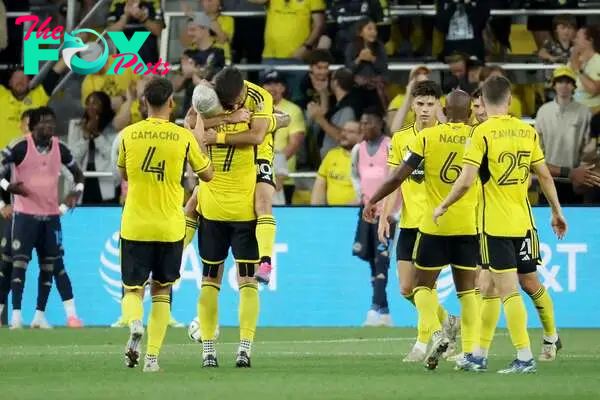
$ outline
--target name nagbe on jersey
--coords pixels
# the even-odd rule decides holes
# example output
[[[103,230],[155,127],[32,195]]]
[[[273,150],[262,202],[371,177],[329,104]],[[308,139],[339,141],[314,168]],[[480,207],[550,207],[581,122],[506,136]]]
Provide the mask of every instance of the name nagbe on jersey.
[[[462,144],[466,144],[467,136],[461,135],[456,135],[440,134],[440,135],[439,139],[441,143],[445,143]]]
[[[161,132],[153,131],[146,131],[142,132],[138,131],[134,131],[131,135],[131,139],[148,139],[167,140],[178,141],[180,137],[179,133],[171,131],[159,131]]]
[[[526,138],[530,136],[531,132],[530,130],[522,129],[507,129],[495,130],[494,128],[491,132],[493,139],[508,138],[517,137]]]

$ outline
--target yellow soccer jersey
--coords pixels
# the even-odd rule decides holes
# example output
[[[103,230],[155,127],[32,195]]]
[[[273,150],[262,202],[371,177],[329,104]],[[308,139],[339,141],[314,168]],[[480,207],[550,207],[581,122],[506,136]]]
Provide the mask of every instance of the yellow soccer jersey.
[[[0,135],[0,148],[3,149],[11,143],[15,139],[21,136],[20,123],[22,114],[27,110],[44,106],[48,104],[49,97],[42,85],[38,85],[32,90],[21,100],[14,97],[11,91],[2,85],[0,85],[0,101],[2,105],[2,117],[3,129]]]
[[[341,147],[338,147],[331,150],[327,153],[320,166],[317,174],[327,182],[326,199],[328,205],[349,205],[354,204],[357,198],[355,190],[352,183],[351,174],[352,163],[351,158],[351,152]]]
[[[128,192],[122,216],[121,229],[121,237],[128,240],[140,241],[175,242],[183,239],[185,232],[185,219],[183,211],[184,192],[182,181],[187,162],[191,165],[194,172],[199,173],[210,167],[210,160],[202,152],[192,133],[188,130],[162,119],[149,118],[126,128],[121,132],[119,146],[118,166],[126,170],[128,178]]]
[[[257,118],[271,118],[274,111],[273,99],[270,93],[261,87],[248,81],[244,81],[246,86],[246,96],[243,107],[249,110],[252,114],[252,119]],[[273,133],[271,129],[269,129],[262,144],[258,145],[257,158],[268,161],[272,164],[274,155],[273,150]]]
[[[399,226],[401,228],[417,228],[419,227],[425,204],[427,200],[423,183],[425,177],[423,167],[419,166],[413,173],[401,186],[401,190],[403,198]],[[408,146],[418,134],[415,125],[412,125],[394,133],[392,138],[388,155],[388,167],[397,168],[401,164],[408,152]]]
[[[201,182],[198,197],[198,212],[208,219],[215,221],[251,221],[256,219],[254,208],[254,196],[256,181],[255,146],[234,146],[222,144],[208,146],[209,156],[213,164],[214,172],[213,179],[209,182]],[[249,130],[249,123],[239,123],[237,124],[226,124],[215,127],[217,131],[233,135]]]
[[[447,123],[423,129],[409,145],[410,157],[412,163],[423,162],[425,177],[426,204],[419,228],[422,233],[445,236],[472,235],[477,234],[475,208],[477,204],[477,192],[475,187],[471,188],[456,204],[449,208],[448,212],[440,218],[438,226],[434,222],[432,217],[435,209],[446,197],[450,192],[454,183],[460,175],[465,145],[471,130],[471,126],[461,123]]]
[[[480,168],[480,175],[482,183],[482,227],[484,233],[491,236],[510,237],[522,237],[535,226],[528,198],[529,174],[531,166],[545,162],[544,155],[541,149],[537,131],[531,126],[512,116],[492,116],[486,121],[474,127],[463,158],[464,163],[474,165]]]

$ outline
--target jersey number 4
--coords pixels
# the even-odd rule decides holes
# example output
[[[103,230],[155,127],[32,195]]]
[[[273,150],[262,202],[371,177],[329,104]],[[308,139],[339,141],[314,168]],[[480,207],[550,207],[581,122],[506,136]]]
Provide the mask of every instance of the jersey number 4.
[[[141,168],[143,172],[148,173],[156,174],[157,178],[160,182],[164,181],[165,171],[165,160],[159,161],[155,163],[153,159],[157,148],[152,146],[148,148],[143,162]]]
[[[498,180],[498,184],[504,186],[513,185],[526,182],[529,175],[529,168],[530,168],[528,160],[531,153],[530,151],[517,151],[516,153],[504,152],[499,155],[498,162],[501,164],[508,164],[506,171],[502,174]],[[516,169],[522,171],[522,177],[514,177],[513,173]]]

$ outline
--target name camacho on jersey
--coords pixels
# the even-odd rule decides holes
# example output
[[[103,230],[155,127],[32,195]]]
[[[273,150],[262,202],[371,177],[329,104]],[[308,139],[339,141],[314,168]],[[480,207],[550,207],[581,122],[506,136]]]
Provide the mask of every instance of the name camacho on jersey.
[[[185,234],[185,219],[183,210],[184,192],[182,182],[187,162],[191,165],[194,172],[201,173],[210,167],[210,160],[202,152],[192,133],[188,130],[162,119],[150,118],[124,128],[120,135],[119,150],[117,166],[125,169],[128,177],[128,193],[123,211],[120,234],[123,239],[141,241],[175,242],[182,240]]]
[[[545,162],[537,131],[531,126],[517,118],[508,115],[488,117],[489,119],[473,128],[471,137],[467,144],[463,159],[464,163],[478,166],[482,185],[482,228],[484,233],[491,236],[510,237],[524,237],[535,225],[528,198],[529,172],[531,167]]]
[[[422,217],[426,200],[425,188],[423,184],[425,177],[423,168],[421,164],[413,173],[401,186],[401,190],[403,199],[402,204],[399,227],[402,228],[418,228]],[[388,158],[387,162],[390,167],[397,169],[408,153],[408,147],[418,134],[414,124],[394,133],[392,138],[388,154]]]
[[[255,146],[234,146],[222,144],[208,146],[208,154],[213,164],[214,172],[213,179],[209,182],[201,182],[198,194],[198,210],[206,219],[216,221],[251,221],[256,219],[254,208],[254,196],[256,181]],[[214,128],[219,132],[224,132],[230,136],[249,130],[249,123],[222,124]]]
[[[419,228],[421,232],[434,235],[448,236],[473,235],[477,234],[476,225],[477,190],[474,186],[456,204],[449,208],[447,213],[439,219],[439,225],[434,224],[432,217],[434,210],[446,197],[450,192],[454,183],[460,175],[464,149],[472,127],[462,123],[446,123],[422,130],[409,146],[410,153],[406,156],[406,162],[414,168],[424,162],[425,180],[426,204]]]

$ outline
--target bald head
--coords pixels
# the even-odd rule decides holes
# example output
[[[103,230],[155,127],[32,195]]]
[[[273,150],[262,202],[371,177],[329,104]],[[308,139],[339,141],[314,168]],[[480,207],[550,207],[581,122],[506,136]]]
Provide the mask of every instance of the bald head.
[[[444,108],[444,112],[447,117],[449,122],[468,122],[471,112],[471,96],[464,91],[460,90],[453,90],[446,98],[446,104]]]

